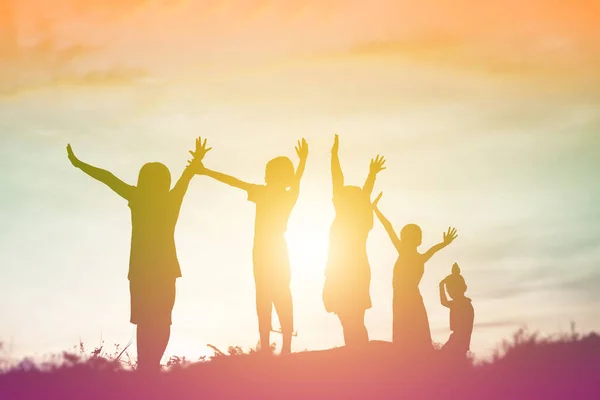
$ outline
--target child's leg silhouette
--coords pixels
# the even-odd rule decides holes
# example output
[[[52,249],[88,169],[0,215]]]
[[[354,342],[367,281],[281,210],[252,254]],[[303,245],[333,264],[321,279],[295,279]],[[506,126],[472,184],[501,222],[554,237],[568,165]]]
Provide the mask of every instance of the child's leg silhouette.
[[[145,331],[143,326],[138,325],[136,331],[137,358],[137,370],[143,370],[148,364],[148,350],[149,346],[148,344],[150,341],[148,337],[147,331]]]
[[[365,345],[369,342],[368,332],[364,323],[364,318],[365,310],[348,313],[339,314],[338,316],[342,325],[344,336],[346,346],[351,346],[353,347]]]
[[[167,347],[170,336],[170,325],[165,324],[161,326],[145,325],[138,325],[136,334],[137,338],[138,362],[139,371],[152,372],[160,371],[160,362]]]
[[[364,345],[369,343],[369,337],[368,332],[366,326],[364,322],[365,312],[365,310],[362,310],[362,312],[357,313],[356,327],[357,341],[360,345]]]
[[[280,285],[274,290],[273,303],[280,322],[283,336],[283,343],[281,353],[283,354],[287,354],[291,353],[291,344],[293,333],[293,302],[289,283]]]
[[[256,279],[256,305],[260,338],[260,351],[270,351],[270,334],[272,327],[272,309],[273,305],[272,298],[269,288],[269,283],[262,279]]]
[[[170,337],[171,315],[175,300],[176,293],[175,280],[141,279],[130,281],[132,315],[131,322],[137,325],[138,369],[145,371],[160,371],[160,362],[165,351]]]

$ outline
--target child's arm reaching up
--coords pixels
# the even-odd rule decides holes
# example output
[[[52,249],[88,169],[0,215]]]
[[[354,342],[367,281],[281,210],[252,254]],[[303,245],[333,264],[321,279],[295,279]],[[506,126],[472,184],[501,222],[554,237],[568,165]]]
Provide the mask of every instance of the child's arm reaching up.
[[[180,178],[170,192],[173,199],[180,204],[187,191],[190,182],[196,172],[202,168],[202,161],[208,151],[209,151],[213,148],[207,148],[207,140],[202,141],[202,137],[196,138],[196,147],[195,151],[190,151],[193,157],[193,159],[188,162],[188,166],[184,170]]]
[[[445,279],[440,282],[439,287],[440,301],[442,306],[449,308],[450,308],[451,304],[451,303],[447,298],[445,287]]]
[[[190,161],[189,166],[193,165],[200,155],[200,161],[193,169],[194,173],[207,176],[226,184],[246,191],[250,190],[257,185],[251,184],[243,181],[231,176],[215,171],[208,169],[201,162],[204,155],[212,148],[206,149],[206,140],[202,144],[200,137],[196,143],[196,152],[189,152],[194,156],[194,160]]]
[[[295,148],[297,154],[300,160],[295,174],[294,181],[291,187],[291,191],[295,198],[297,198],[299,194],[299,189],[301,180],[304,173],[305,168],[309,150],[308,145],[304,137],[297,145]]]
[[[423,254],[424,262],[426,262],[436,253],[450,244],[454,240],[458,237],[456,228],[449,227],[447,232],[443,233],[443,241],[440,243],[430,248],[427,252]]]
[[[334,138],[334,144],[332,148],[331,167],[332,180],[333,188],[333,194],[335,199],[337,193],[343,188],[344,184],[344,178],[339,158],[339,136],[336,134]]]
[[[370,171],[368,176],[363,187],[363,191],[370,197],[372,192],[374,188],[376,177],[378,173],[386,169],[385,164],[386,161],[384,157],[377,155],[375,159],[371,159],[370,167]]]
[[[245,191],[250,191],[254,187],[258,185],[251,184],[243,181],[231,176],[215,171],[202,167],[199,174],[208,176],[220,182],[227,184],[227,185],[241,189]]]
[[[120,196],[128,201],[136,187],[127,184],[108,171],[92,166],[81,161],[75,156],[70,144],[67,144],[67,151],[68,157],[73,166],[80,169],[89,176],[103,183],[109,187]]]
[[[396,234],[394,229],[391,223],[383,214],[378,208],[378,204],[384,192],[381,192],[373,203],[373,209],[380,222],[381,222],[398,252],[400,252],[400,247],[401,243],[400,238]]]

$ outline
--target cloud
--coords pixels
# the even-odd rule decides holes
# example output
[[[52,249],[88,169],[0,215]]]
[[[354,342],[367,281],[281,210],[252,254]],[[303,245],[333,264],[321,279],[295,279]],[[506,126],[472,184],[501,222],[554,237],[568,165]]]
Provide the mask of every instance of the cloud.
[[[362,43],[352,48],[346,53],[353,56],[385,55],[401,57],[405,59],[439,67],[448,67],[464,71],[479,71],[494,74],[507,75],[530,76],[538,79],[543,77],[572,76],[578,73],[586,73],[590,79],[594,77],[593,73],[600,64],[600,55],[591,53],[585,48],[578,48],[571,44],[557,42],[555,46],[544,50],[544,44],[538,44],[538,49],[534,46],[524,48],[516,43],[514,47],[496,46],[488,44],[484,41],[473,43],[463,39],[441,37],[437,39],[429,38],[416,39],[412,38],[405,41],[379,41]]]
[[[104,68],[77,65],[76,61],[101,52],[101,47],[84,43],[61,44],[54,34],[55,26],[59,21],[44,18],[34,23],[35,29],[35,39],[32,43],[22,44],[19,35],[19,25],[12,2],[3,2],[0,8],[0,55],[5,61],[0,66],[0,97],[9,97],[34,91],[58,86],[105,85],[121,85],[135,83],[137,79],[146,76],[145,71],[140,68],[126,68],[115,66]]]
[[[524,320],[513,319],[515,320],[505,319],[507,320],[496,320],[485,322],[474,322],[474,330],[479,331],[483,329],[510,328],[519,327],[526,325]],[[449,330],[448,326],[443,328],[432,329],[432,333],[436,334],[440,334],[447,333]]]
[[[0,98],[10,98],[42,90],[46,90],[61,87],[105,87],[129,85],[135,84],[141,82],[147,76],[145,70],[121,68],[117,67],[109,70],[88,71],[84,73],[62,72],[55,73],[51,76],[40,79],[36,81],[30,81],[24,84],[9,86],[0,86]]]
[[[179,0],[146,1],[142,0],[105,1],[65,0],[58,7],[51,1],[40,4],[33,0],[24,0],[19,3],[24,22],[31,24],[45,20],[61,22],[63,34],[72,28],[80,35],[77,39],[108,39],[107,46],[127,45],[131,51],[140,51],[135,46],[152,46],[158,57],[173,48],[201,57],[243,55],[248,58],[277,54],[288,57],[349,51],[357,54],[370,53],[392,53],[429,58],[433,61],[450,60],[464,64],[485,65],[489,68],[526,70],[546,61],[560,66],[587,65],[598,60],[599,24],[600,7],[592,2],[580,0],[551,5],[539,0],[529,0],[527,8],[515,1],[490,1],[479,4],[468,1],[435,0],[425,4],[394,0],[324,2],[312,0],[300,2],[267,2],[256,0]]]
[[[497,321],[483,322],[478,322],[474,324],[474,328],[481,329],[497,328],[506,327],[510,327],[522,325],[525,322],[521,320],[501,320]]]

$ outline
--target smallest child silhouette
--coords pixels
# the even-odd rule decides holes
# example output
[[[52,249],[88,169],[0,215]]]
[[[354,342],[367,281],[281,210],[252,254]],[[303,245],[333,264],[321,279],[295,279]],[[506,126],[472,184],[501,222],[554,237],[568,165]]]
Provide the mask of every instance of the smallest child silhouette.
[[[452,266],[452,273],[440,282],[439,288],[441,304],[450,309],[450,328],[452,332],[449,339],[442,349],[443,352],[454,358],[465,358],[467,353],[470,349],[470,344],[473,327],[474,317],[474,310],[471,299],[465,296],[467,286],[457,263]],[[449,301],[446,296],[446,290],[452,300]]]

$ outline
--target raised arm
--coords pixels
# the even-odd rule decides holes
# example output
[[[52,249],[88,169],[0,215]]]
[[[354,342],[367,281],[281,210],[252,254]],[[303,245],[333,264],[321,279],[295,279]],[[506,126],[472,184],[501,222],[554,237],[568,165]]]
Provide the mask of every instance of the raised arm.
[[[378,208],[378,204],[384,192],[381,192],[373,203],[373,209],[377,217],[382,224],[391,240],[398,252],[400,252],[401,243],[400,239],[397,235],[391,223]]]
[[[336,133],[334,140],[334,144],[332,149],[331,166],[331,170],[333,186],[333,192],[335,198],[336,194],[340,192],[344,185],[344,178],[339,158],[339,137]]]
[[[424,262],[427,262],[433,255],[447,246],[451,243],[458,237],[456,228],[449,227],[447,232],[443,233],[443,240],[441,243],[437,244],[432,247],[423,255],[424,259]]]
[[[200,162],[192,169],[196,174],[208,176],[216,180],[231,186],[247,191],[251,190],[255,185],[245,182],[236,178],[207,168]],[[193,161],[197,158],[197,154],[200,150],[198,146],[201,141],[199,138],[197,142],[196,152],[189,152],[194,156],[194,160],[190,161],[190,166],[195,162]],[[206,142],[205,140],[204,145],[205,147]],[[210,148],[208,150],[204,150],[206,153]]]
[[[379,172],[386,169],[385,164],[386,161],[384,157],[377,155],[375,159],[371,159],[370,167],[370,171],[368,176],[363,187],[363,191],[369,196],[370,196],[374,188],[376,177]]]
[[[300,184],[305,168],[309,150],[308,145],[304,137],[297,145],[295,148],[297,154],[300,160],[295,174],[294,181],[291,187],[292,192],[296,198],[298,197]]]
[[[207,140],[199,137],[196,140],[196,144],[195,151],[190,151],[190,154],[192,154],[193,158],[183,172],[180,178],[172,189],[170,193],[174,201],[181,203],[187,191],[190,182],[198,170],[199,171],[202,167],[202,162],[207,152],[213,148],[207,148]]]
[[[235,187],[247,191],[251,190],[255,185],[248,183],[231,176],[219,172],[204,168],[201,173],[202,174],[210,177],[218,181],[226,184],[230,186]]]
[[[445,283],[445,279],[440,282],[439,287],[439,292],[441,305],[450,309],[451,303],[447,298],[445,287],[446,281]]]
[[[92,166],[83,162],[76,157],[72,149],[70,143],[67,146],[67,151],[68,157],[73,166],[78,168],[91,177],[103,183],[109,187],[120,196],[128,200],[134,192],[135,187],[127,184],[118,178],[109,171]]]

